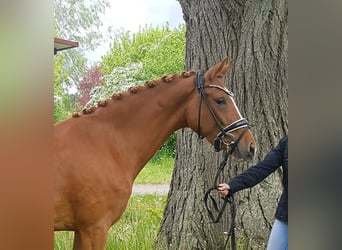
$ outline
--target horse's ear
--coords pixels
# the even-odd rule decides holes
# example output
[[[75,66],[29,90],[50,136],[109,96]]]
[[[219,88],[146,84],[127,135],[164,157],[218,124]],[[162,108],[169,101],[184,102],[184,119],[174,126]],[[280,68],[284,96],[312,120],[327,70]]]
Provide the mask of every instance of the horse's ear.
[[[208,81],[213,79],[216,78],[222,79],[227,72],[228,72],[232,65],[233,61],[231,59],[226,65],[228,58],[229,57],[225,57],[223,60],[212,67],[206,72],[205,76],[205,80]]]
[[[220,72],[220,73],[217,74],[216,77],[222,79],[225,75],[231,68],[233,64],[233,60],[229,60],[227,64],[224,65]]]

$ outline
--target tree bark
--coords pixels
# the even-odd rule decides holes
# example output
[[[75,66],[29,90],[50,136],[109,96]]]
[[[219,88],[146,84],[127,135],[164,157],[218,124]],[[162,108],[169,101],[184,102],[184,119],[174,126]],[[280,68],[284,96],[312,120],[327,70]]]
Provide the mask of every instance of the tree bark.
[[[288,133],[288,87],[287,83],[288,71],[288,25],[287,21],[288,11],[288,5],[286,0],[271,0],[265,1],[237,0],[233,1],[219,0],[196,1],[190,0],[179,0],[187,27],[186,40],[186,69],[207,69],[227,56],[234,60],[234,66],[226,78],[227,87],[234,92],[237,104],[241,112],[253,126],[252,131],[258,144],[258,153],[256,159],[247,163],[240,163],[229,160],[220,181],[225,181],[237,175],[252,165],[263,159],[267,152],[277,145],[281,137]],[[156,249],[222,249],[226,237],[223,232],[228,230],[230,221],[230,211],[227,207],[220,223],[214,224],[210,222],[204,203],[204,192],[214,184],[213,180],[220,162],[223,160],[222,153],[215,153],[212,146],[205,140],[199,140],[197,134],[187,129],[181,129],[177,135],[177,152],[175,166],[170,190],[162,224],[156,240]],[[282,187],[280,179],[281,171],[277,171],[260,184],[251,189],[244,190],[234,195],[237,209],[236,224],[236,229],[239,245],[245,249],[264,249],[273,223],[275,211]]]

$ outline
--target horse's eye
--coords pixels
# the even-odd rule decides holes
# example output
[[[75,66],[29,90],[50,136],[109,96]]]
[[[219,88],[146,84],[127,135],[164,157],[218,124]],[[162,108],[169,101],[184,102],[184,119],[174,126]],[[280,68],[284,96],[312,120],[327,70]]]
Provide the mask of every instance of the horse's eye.
[[[218,105],[222,105],[226,104],[226,100],[222,97],[220,98],[219,98],[215,100]]]

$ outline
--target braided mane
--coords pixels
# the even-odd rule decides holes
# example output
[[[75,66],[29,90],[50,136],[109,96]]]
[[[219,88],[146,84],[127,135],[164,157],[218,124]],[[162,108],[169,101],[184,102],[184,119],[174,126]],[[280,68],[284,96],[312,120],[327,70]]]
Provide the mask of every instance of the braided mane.
[[[143,84],[145,85],[138,85],[130,87],[126,91],[118,93],[114,93],[111,98],[112,99],[100,100],[97,104],[97,106],[93,106],[86,108],[84,108],[81,112],[74,112],[72,115],[73,118],[79,117],[82,115],[86,115],[94,113],[97,108],[102,107],[106,107],[109,101],[114,100],[122,100],[124,96],[129,95],[133,95],[139,93],[148,89],[154,88],[163,83],[171,83],[177,79],[182,78],[187,78],[191,76],[196,74],[196,71],[184,71],[179,74],[167,75],[163,75],[160,79],[154,80],[148,80]]]

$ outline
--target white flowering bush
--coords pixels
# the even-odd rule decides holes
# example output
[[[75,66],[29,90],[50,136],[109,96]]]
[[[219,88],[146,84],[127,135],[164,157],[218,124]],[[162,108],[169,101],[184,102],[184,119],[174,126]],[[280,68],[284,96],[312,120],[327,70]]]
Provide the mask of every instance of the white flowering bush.
[[[117,67],[113,69],[111,73],[102,77],[103,83],[104,84],[96,86],[91,90],[90,94],[91,100],[90,98],[89,102],[84,106],[87,107],[95,105],[98,101],[106,99],[111,97],[113,93],[117,93],[125,91],[132,86],[138,85],[144,83],[141,81],[139,82],[136,77],[142,69],[142,63],[133,63],[125,67]]]

